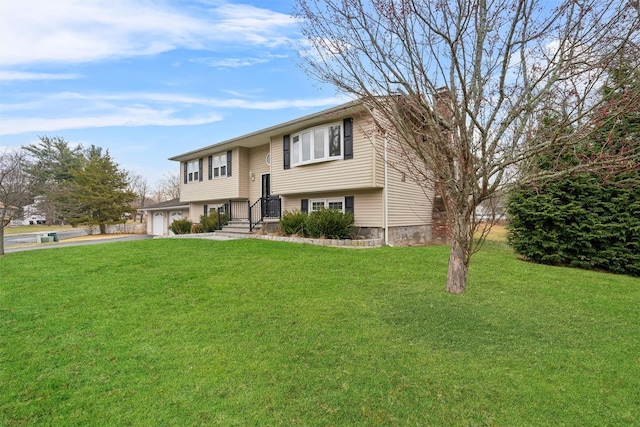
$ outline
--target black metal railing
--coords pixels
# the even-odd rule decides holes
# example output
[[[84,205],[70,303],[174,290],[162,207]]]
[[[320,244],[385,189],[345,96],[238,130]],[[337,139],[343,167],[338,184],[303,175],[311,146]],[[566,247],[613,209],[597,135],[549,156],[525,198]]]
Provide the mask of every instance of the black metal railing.
[[[281,217],[281,200],[279,196],[273,196],[262,197],[252,204],[250,201],[239,201],[229,200],[222,205],[217,209],[218,213],[218,229],[222,228],[222,219],[225,214],[228,221],[248,220],[250,231],[253,231],[256,225],[264,221],[264,219],[276,219]]]
[[[224,212],[228,215],[228,219],[237,221],[240,220],[249,220],[248,210],[249,202],[247,201],[240,201],[228,200],[225,204],[220,207],[224,209]]]
[[[263,198],[261,198],[249,206],[249,227],[251,233],[255,227],[262,219],[261,212],[262,202]]]

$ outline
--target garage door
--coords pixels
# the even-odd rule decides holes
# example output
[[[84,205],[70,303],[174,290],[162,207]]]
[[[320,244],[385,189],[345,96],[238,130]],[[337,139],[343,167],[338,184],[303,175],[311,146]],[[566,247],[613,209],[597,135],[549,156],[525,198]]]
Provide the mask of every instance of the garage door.
[[[169,215],[169,225],[173,223],[176,220],[181,220],[182,218],[182,212],[180,211],[174,211],[176,212],[171,212]],[[175,234],[173,232],[169,230],[169,234],[171,235]]]
[[[155,212],[153,216],[152,229],[152,234],[155,235],[163,235],[164,233],[164,216],[162,212]]]

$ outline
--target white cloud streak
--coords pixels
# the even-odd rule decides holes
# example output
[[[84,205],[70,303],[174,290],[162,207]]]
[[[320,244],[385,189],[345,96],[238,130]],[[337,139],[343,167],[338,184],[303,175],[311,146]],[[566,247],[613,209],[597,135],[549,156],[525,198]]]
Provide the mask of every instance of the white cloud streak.
[[[207,66],[221,69],[226,68],[237,68],[251,66],[258,64],[265,63],[275,60],[286,60],[289,56],[285,54],[272,54],[259,57],[250,57],[228,58],[207,57],[191,59],[190,62],[203,64]]]
[[[207,124],[222,120],[221,116],[214,114],[209,116],[185,118],[171,117],[171,111],[147,109],[131,109],[127,112],[122,110],[119,114],[108,114],[100,116],[90,117],[44,118],[17,118],[6,122],[0,130],[0,135],[20,134],[26,132],[44,132],[70,129],[97,128],[119,126],[183,126]]]
[[[34,80],[72,80],[82,78],[82,76],[78,74],[66,73],[55,74],[55,73],[30,72],[14,71],[4,71],[0,70],[0,81]]]
[[[152,93],[95,94],[89,95],[71,92],[64,92],[47,97],[43,102],[56,102],[68,100],[84,100],[91,104],[99,104],[105,102],[120,101],[129,104],[133,102],[143,102],[148,101],[161,103],[180,104],[184,106],[195,105],[219,108],[232,108],[258,110],[275,110],[285,108],[302,108],[327,106],[346,101],[342,98],[332,97],[304,99],[288,99],[268,101],[260,101],[236,98],[224,99],[202,97],[180,94]]]
[[[222,115],[210,110],[215,109],[275,110],[289,108],[308,108],[329,106],[345,101],[334,97],[323,98],[263,101],[237,98],[225,99],[207,98],[181,94],[147,93],[95,94],[90,95],[71,92],[64,92],[51,95],[46,95],[24,103],[3,105],[0,111],[7,112],[28,110],[20,116],[2,120],[3,124],[0,128],[0,135],[8,135],[29,132],[41,132],[61,130],[118,126],[181,126],[207,124],[222,120]],[[58,106],[57,110],[65,112],[65,117],[51,117],[51,113],[38,113],[47,110],[52,105]]]

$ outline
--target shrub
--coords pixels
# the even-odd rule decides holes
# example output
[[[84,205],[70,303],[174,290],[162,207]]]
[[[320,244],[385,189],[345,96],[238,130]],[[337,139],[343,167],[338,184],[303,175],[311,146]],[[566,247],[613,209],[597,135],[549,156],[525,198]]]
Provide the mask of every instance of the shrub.
[[[187,234],[191,232],[192,224],[193,226],[192,222],[187,219],[180,219],[182,220],[177,220],[173,221],[169,228],[174,234]]]
[[[203,232],[203,228],[201,224],[197,223],[191,226],[191,234],[196,234],[201,233]]]
[[[200,217],[200,223],[202,227],[202,231],[206,233],[207,232],[213,232],[219,229],[218,222],[218,214],[216,210],[212,210],[209,215],[205,216],[204,215]],[[228,213],[221,213],[220,218],[221,226],[227,225],[228,221]]]
[[[286,235],[296,235],[306,237],[306,225],[305,223],[308,217],[307,214],[302,212],[298,210],[288,211],[283,214],[280,221],[280,227],[282,232]]]
[[[349,238],[353,236],[355,228],[353,214],[349,212],[345,213],[337,210],[329,209],[320,209],[309,214],[306,220],[306,230],[311,237],[319,238],[320,237],[334,239]]]
[[[537,189],[522,188],[512,191],[508,204],[509,226],[508,240],[511,246],[521,255],[532,261],[546,264],[561,265],[640,276],[640,218],[637,214],[640,210],[640,187],[635,185],[627,186],[605,181],[596,176],[583,174],[549,182]]]

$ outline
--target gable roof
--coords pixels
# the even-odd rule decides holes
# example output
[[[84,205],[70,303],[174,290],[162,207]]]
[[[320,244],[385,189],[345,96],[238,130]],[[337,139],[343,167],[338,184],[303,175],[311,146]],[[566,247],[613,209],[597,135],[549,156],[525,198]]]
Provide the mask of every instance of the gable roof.
[[[163,210],[175,208],[176,209],[183,209],[189,207],[189,203],[182,203],[179,198],[175,198],[167,201],[157,203],[140,209],[144,211]]]
[[[333,119],[337,119],[363,110],[364,107],[361,101],[351,101],[325,110],[251,133],[224,141],[208,146],[171,157],[168,159],[175,161],[184,161],[226,150],[238,147],[243,147],[252,148],[269,143],[271,138],[276,136],[289,134],[296,131],[325,123]]]

